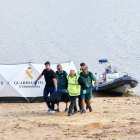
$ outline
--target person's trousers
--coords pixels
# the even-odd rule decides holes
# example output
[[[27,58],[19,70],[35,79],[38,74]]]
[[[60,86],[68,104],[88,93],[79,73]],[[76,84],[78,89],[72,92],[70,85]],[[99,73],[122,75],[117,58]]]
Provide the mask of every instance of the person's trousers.
[[[43,96],[45,100],[48,107],[49,108],[53,110],[54,110],[54,103],[51,103],[47,101],[49,94],[50,92],[50,96],[54,91],[54,87],[46,87],[46,85],[43,92]]]
[[[78,97],[78,104],[80,111],[82,108],[82,98],[80,94]]]
[[[77,96],[70,96],[70,104],[68,113],[73,113],[73,111],[76,112],[77,110],[76,102]]]
[[[82,106],[82,100],[81,93],[78,97],[78,104],[80,111],[83,107]],[[88,104],[87,100],[85,100],[86,106],[86,108],[88,108]]]

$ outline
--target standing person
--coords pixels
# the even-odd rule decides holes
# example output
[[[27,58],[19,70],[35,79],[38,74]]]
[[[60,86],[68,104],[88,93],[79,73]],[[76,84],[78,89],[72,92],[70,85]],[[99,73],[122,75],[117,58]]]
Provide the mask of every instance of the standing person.
[[[42,72],[38,77],[36,81],[33,83],[36,85],[38,80],[43,76],[44,76],[46,84],[45,85],[43,93],[43,96],[45,100],[48,107],[48,112],[53,111],[54,109],[54,104],[49,104],[47,101],[49,93],[50,93],[50,95],[54,92],[58,91],[57,90],[57,81],[55,72],[50,68],[50,62],[48,61],[46,62],[45,63],[45,68]]]
[[[82,98],[81,93],[78,97],[78,103],[79,109],[81,112],[82,106]],[[82,71],[83,73],[83,70],[86,65],[84,62],[81,62],[80,65],[80,71],[79,69],[78,74],[79,76]]]
[[[57,77],[57,85],[58,83],[57,90],[59,91],[65,89],[67,89],[68,85],[67,76],[67,72],[62,69],[62,65],[60,64],[58,64],[57,67],[56,75]],[[66,105],[65,112],[69,111],[68,110],[68,104],[66,101]],[[57,110],[59,113],[59,102],[57,105]]]
[[[95,89],[98,90],[97,82],[96,77],[91,73],[93,72],[88,71],[88,67],[86,65],[85,68],[84,67],[83,72],[80,73],[80,76],[83,80],[85,84],[84,86],[81,86],[81,90],[82,104],[82,108],[81,113],[85,113],[85,108],[84,110],[85,104],[85,99],[88,105],[89,111],[92,112],[91,102],[92,94],[93,86],[92,84],[94,80],[95,82]]]
[[[68,112],[68,116],[71,116],[72,114],[77,112],[76,101],[77,97],[80,95],[80,91],[81,87],[80,85],[84,84],[83,83],[78,74],[76,76],[75,70],[70,70],[70,73],[68,77],[68,90],[70,97],[70,103]]]

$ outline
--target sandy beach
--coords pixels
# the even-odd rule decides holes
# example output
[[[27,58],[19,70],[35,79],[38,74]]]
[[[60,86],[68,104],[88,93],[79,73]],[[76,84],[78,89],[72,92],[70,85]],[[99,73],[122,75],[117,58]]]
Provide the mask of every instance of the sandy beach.
[[[23,103],[14,103],[10,104],[0,103],[0,140],[24,140],[22,139],[31,140],[51,140],[55,139],[60,140],[66,139],[75,140],[85,140],[89,139],[106,140],[140,140],[140,97],[103,97],[97,97],[92,100],[93,111],[91,114],[88,110],[85,114],[78,113],[72,116],[68,117],[66,112],[64,112],[65,104],[61,102],[60,106],[61,112],[54,114],[47,114],[47,109],[45,103],[35,103],[31,104]]]

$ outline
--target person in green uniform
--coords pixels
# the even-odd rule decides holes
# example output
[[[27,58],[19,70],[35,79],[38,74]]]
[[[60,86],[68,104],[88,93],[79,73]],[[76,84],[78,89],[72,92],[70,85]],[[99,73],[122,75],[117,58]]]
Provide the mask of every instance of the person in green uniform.
[[[80,77],[80,73],[83,72],[84,67],[86,66],[85,62],[81,62],[80,65],[80,69],[77,73]],[[78,103],[79,109],[81,112],[82,106],[82,100],[81,93],[78,97]]]
[[[92,72],[88,71],[88,67],[86,65],[83,69],[83,72],[80,73],[80,76],[83,80],[85,84],[84,86],[81,86],[81,92],[82,102],[82,106],[81,113],[85,113],[86,112],[84,108],[85,106],[85,99],[88,105],[89,111],[92,112],[91,101],[92,95],[93,85],[93,81],[95,81],[94,89],[95,88],[97,89],[98,88],[97,83],[98,85],[96,78],[93,74]]]
[[[57,77],[57,90],[60,91],[60,90],[67,89],[68,85],[67,76],[68,75],[67,72],[62,69],[62,65],[60,64],[58,64],[57,67],[56,75]],[[68,111],[68,103],[66,103],[65,113],[66,112]],[[59,112],[59,104],[57,104],[57,110],[55,110]]]

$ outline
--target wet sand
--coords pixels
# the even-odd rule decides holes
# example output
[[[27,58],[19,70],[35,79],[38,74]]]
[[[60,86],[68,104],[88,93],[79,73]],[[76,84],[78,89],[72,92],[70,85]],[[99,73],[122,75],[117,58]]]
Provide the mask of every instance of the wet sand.
[[[108,97],[100,98],[93,98],[92,103],[93,111],[91,114],[88,110],[87,113],[83,114],[78,113],[72,116],[68,117],[66,112],[64,112],[65,104],[61,102],[60,106],[61,112],[54,114],[48,114],[47,112],[46,103],[36,103],[30,104],[24,103],[8,104],[0,103],[0,140],[42,140],[51,140],[55,139],[60,140],[66,139],[75,140],[87,140],[91,139],[104,140],[140,140],[140,97]]]

